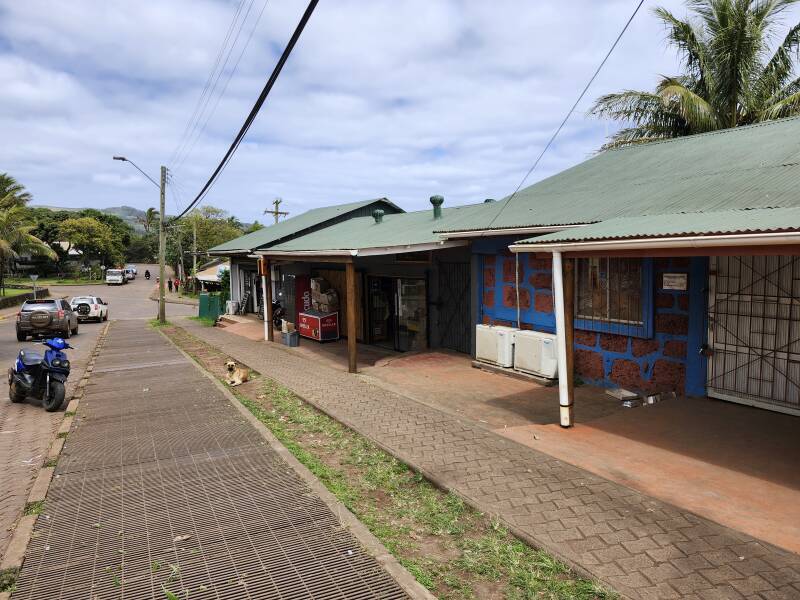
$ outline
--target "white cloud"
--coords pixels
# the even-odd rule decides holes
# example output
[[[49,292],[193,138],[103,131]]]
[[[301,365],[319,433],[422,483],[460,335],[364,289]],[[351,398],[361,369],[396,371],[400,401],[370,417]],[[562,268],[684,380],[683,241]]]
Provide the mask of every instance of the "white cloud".
[[[502,197],[514,189],[585,83],[634,7],[632,0],[512,1],[446,0],[341,0],[321,3],[246,140],[207,199],[246,220],[257,218],[275,195],[294,214],[322,204],[385,196],[408,208],[425,208],[428,196],[442,192],[450,205]],[[163,2],[0,0],[0,124],[5,142],[0,148],[0,171],[10,171],[30,188],[39,203],[71,206],[128,204],[143,208],[157,203],[156,191],[128,165],[110,162],[113,154],[124,154],[153,176],[175,151],[239,0],[174,0]],[[226,93],[186,162],[176,170],[174,191],[184,203],[198,191],[238,130],[304,8],[304,0],[271,0]],[[623,88],[652,87],[658,74],[676,71],[675,53],[663,47],[663,32],[650,10],[641,11],[584,101],[534,175],[532,181],[584,160],[601,145],[608,125],[585,116],[592,99],[602,93]],[[228,65],[233,65],[264,0],[252,0],[252,9]],[[661,2],[683,15],[680,0]]]

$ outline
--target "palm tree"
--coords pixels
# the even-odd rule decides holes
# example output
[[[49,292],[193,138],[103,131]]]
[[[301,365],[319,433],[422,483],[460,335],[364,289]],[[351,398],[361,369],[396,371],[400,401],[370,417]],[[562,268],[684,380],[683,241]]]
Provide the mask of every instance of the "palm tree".
[[[7,173],[0,173],[0,210],[4,210],[16,206],[25,206],[32,198],[31,194],[25,190],[24,186],[16,181],[16,179]]]
[[[629,90],[600,97],[591,110],[593,114],[624,122],[628,125],[612,136],[605,148],[689,135],[800,114],[800,81],[796,69],[800,48],[800,23],[793,25],[775,51],[771,51],[770,43],[776,36],[781,14],[799,0],[686,0],[693,16],[682,21],[664,8],[657,8],[654,13],[666,25],[668,42],[677,48],[682,58],[684,74],[662,77],[654,92]]]
[[[58,258],[57,254],[42,240],[31,234],[36,225],[29,223],[23,206],[13,206],[6,210],[0,210],[0,289],[5,296],[4,282],[7,265],[13,259],[18,257],[20,253],[29,253],[35,255],[45,256],[54,260]]]
[[[148,234],[152,231],[155,226],[157,222],[158,216],[158,211],[152,207],[147,209],[143,216],[137,219],[143,227]]]

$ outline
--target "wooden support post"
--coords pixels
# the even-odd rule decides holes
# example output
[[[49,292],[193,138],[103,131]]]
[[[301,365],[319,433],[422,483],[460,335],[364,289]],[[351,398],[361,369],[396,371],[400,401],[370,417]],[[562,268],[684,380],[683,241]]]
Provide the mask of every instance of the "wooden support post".
[[[353,262],[348,262],[346,265],[346,318],[349,372],[352,373],[357,373],[357,330],[356,297],[356,276]]]
[[[575,276],[575,259],[571,258],[563,258],[563,265],[564,312],[565,334],[565,341],[567,372],[568,413],[570,423],[574,423],[574,324]]]
[[[271,269],[270,261],[264,257],[259,260],[259,270],[262,277],[262,292],[264,300],[264,318],[265,340],[270,342],[274,341],[274,331],[272,323],[272,292]]]

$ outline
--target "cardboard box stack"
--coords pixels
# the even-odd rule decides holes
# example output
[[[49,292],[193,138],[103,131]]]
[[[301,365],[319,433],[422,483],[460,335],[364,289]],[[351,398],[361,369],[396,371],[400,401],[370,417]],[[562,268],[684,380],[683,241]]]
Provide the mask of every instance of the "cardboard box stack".
[[[331,285],[323,278],[317,277],[311,279],[312,309],[325,313],[335,312],[339,310],[339,299],[337,291],[329,286]]]

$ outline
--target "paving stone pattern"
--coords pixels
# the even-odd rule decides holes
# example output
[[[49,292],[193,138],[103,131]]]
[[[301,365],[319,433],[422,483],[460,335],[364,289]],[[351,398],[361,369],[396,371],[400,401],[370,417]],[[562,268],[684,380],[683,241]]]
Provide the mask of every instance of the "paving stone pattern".
[[[181,326],[242,362],[276,380],[447,487],[453,489],[484,511],[502,517],[515,531],[627,597],[662,599],[758,598],[768,600],[800,598],[800,557],[592,474],[537,451],[506,440],[485,429],[371,384],[358,377],[313,363],[289,349],[254,341],[216,329],[181,321]]]
[[[38,518],[14,594],[14,600],[166,598],[162,585],[181,598],[201,599],[294,598],[407,598],[398,584],[341,524],[329,506],[322,501],[215,385],[154,330],[141,321],[113,322],[84,394],[74,426],[68,436],[41,514]]]

